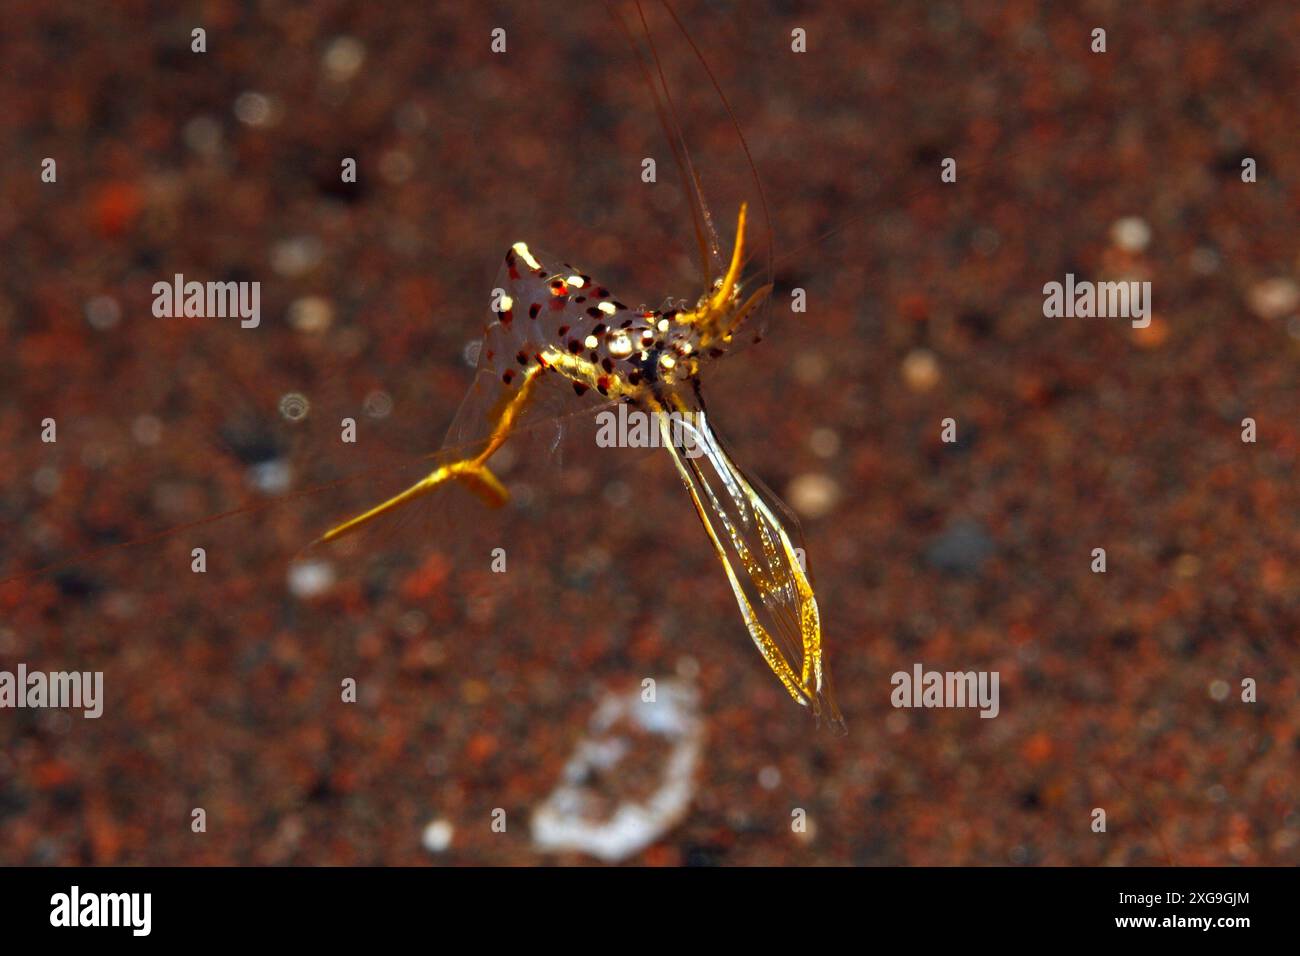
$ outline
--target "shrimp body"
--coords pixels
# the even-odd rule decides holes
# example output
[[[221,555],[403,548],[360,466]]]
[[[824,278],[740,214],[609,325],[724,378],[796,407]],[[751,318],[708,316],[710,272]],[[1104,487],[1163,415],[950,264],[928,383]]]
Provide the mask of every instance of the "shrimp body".
[[[553,370],[571,381],[579,396],[593,388],[603,396],[625,399],[652,408],[659,406],[654,397],[695,379],[706,362],[723,354],[735,330],[771,290],[766,286],[743,300],[738,274],[742,259],[745,209],[742,205],[732,266],[690,309],[632,311],[614,297],[607,288],[565,263],[561,272],[539,261],[524,242],[516,242],[505,254],[507,285],[493,321],[485,329],[478,370],[498,374],[505,397],[540,373]]]
[[[657,418],[664,441],[725,572],[752,641],[792,698],[838,729],[842,724],[823,665],[819,611],[801,556],[779,515],[785,510],[776,497],[738,468],[706,418],[699,381],[700,369],[723,352],[742,323],[771,291],[766,285],[743,297],[739,277],[743,256],[746,209],[742,203],[730,266],[689,308],[631,311],[593,278],[568,265],[541,263],[524,242],[516,242],[505,255],[505,286],[495,308],[495,319],[485,327],[475,380],[448,434],[449,447],[477,446],[477,454],[441,465],[404,492],[328,531],[322,540],[329,541],[451,480],[460,480],[492,506],[504,504],[509,494],[486,464],[515,427],[542,377],[556,374],[570,381],[578,396],[592,391],[631,404]],[[682,428],[697,455],[678,452]]]

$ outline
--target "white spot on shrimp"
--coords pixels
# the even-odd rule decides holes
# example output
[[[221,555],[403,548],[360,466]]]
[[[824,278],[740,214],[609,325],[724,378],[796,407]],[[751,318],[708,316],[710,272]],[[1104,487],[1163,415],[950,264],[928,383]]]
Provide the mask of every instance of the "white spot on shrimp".
[[[608,345],[608,350],[611,356],[618,358],[624,358],[630,355],[634,349],[631,340],[625,333],[619,332],[610,338]]]
[[[540,264],[532,254],[525,242],[516,242],[513,246],[514,252],[522,258],[523,258],[530,268],[535,270],[541,268]]]

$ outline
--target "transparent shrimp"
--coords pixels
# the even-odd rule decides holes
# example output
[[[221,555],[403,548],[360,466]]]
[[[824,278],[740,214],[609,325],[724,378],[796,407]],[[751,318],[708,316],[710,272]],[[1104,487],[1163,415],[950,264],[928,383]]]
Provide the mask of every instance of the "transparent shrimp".
[[[699,373],[727,350],[738,331],[770,294],[770,284],[744,295],[740,275],[744,258],[747,207],[741,205],[731,259],[724,273],[698,297],[693,307],[632,311],[596,280],[569,265],[544,264],[525,242],[516,242],[505,254],[505,285],[482,341],[476,378],[450,430],[447,445],[463,450],[463,456],[440,464],[404,491],[326,531],[320,541],[334,540],[455,480],[464,484],[490,506],[504,505],[510,495],[488,463],[526,417],[544,380],[560,379],[580,397],[593,393],[621,400],[658,419],[668,449],[727,577],[752,640],[791,697],[839,730],[844,724],[832,696],[821,641],[820,613],[796,544],[798,532],[788,512],[770,491],[744,474],[724,448],[705,417]],[[669,430],[671,420],[689,432],[689,441],[703,453],[684,457]]]
[[[770,669],[793,699],[838,731],[845,725],[834,700],[821,640],[820,616],[794,515],[761,482],[746,475],[726,450],[704,413],[700,372],[736,344],[741,330],[752,323],[770,294],[770,225],[768,232],[768,281],[745,291],[747,205],[741,203],[730,260],[725,262],[700,180],[675,117],[675,108],[643,7],[635,6],[650,60],[636,55],[682,178],[697,245],[703,289],[693,302],[658,310],[630,309],[594,277],[518,241],[506,251],[490,321],[484,328],[475,378],[448,432],[439,464],[405,490],[326,531],[319,541],[330,542],[453,481],[464,484],[489,506],[498,507],[508,501],[509,492],[490,467],[490,461],[516,430],[552,411],[543,396],[556,394],[551,384],[562,381],[579,397],[623,401],[658,419],[668,449],[732,590],[745,627]],[[668,4],[664,6],[690,44],[727,110],[747,156],[748,148],[713,74]],[[672,427],[686,430],[698,454],[680,454],[681,437],[668,434]],[[636,51],[638,39],[611,7],[611,13]]]

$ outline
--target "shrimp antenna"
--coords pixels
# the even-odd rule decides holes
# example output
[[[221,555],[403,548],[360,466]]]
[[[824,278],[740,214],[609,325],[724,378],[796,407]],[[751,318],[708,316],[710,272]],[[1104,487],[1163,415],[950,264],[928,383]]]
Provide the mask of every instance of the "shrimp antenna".
[[[668,0],[661,0],[662,5],[692,50],[724,107],[745,155],[755,186],[767,231],[766,247],[767,251],[766,279],[769,285],[773,284],[774,262],[774,233],[770,210],[763,185],[749,145],[734,111],[727,97],[702,51],[682,22]]]
[[[611,4],[607,5],[610,14],[623,32],[635,55],[646,86],[650,89],[659,121],[673,154],[683,187],[689,199],[694,230],[700,256],[702,271],[707,285],[711,286],[714,280],[710,244],[706,236],[713,230],[707,211],[703,205],[700,183],[680,128],[676,121],[671,96],[639,1],[637,9],[647,41],[651,49],[659,80],[657,84],[639,48],[634,34]]]

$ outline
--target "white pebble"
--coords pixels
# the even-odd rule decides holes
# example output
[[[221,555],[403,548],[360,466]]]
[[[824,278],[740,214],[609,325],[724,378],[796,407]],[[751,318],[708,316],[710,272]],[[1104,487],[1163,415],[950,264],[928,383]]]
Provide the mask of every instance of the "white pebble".
[[[310,236],[301,236],[279,242],[272,248],[271,259],[272,268],[279,274],[291,278],[303,276],[317,266],[323,257],[323,245],[320,240]]]
[[[327,298],[320,296],[305,296],[295,300],[289,307],[288,318],[291,325],[300,332],[317,333],[325,331],[333,322],[333,306]]]
[[[365,45],[359,40],[350,36],[340,36],[332,41],[327,49],[323,58],[323,66],[330,79],[339,82],[344,82],[350,79],[358,72],[365,60]]]
[[[89,300],[85,306],[85,312],[88,323],[94,328],[101,331],[114,327],[119,323],[121,316],[121,308],[115,299],[106,295],[100,295]]]
[[[380,419],[388,417],[393,409],[393,401],[389,393],[381,390],[375,390],[367,394],[363,402],[364,411],[370,418]]]
[[[335,577],[332,565],[323,560],[308,560],[291,564],[288,573],[288,585],[290,591],[295,597],[309,599],[327,592],[334,583]]]
[[[206,157],[214,157],[220,152],[223,136],[221,124],[213,117],[206,115],[192,117],[184,126],[182,136],[186,144],[193,152]]]
[[[831,429],[822,427],[813,430],[809,437],[809,445],[814,454],[822,458],[832,458],[838,453],[840,446],[839,436]]]
[[[1263,318],[1277,320],[1294,313],[1300,304],[1300,288],[1294,280],[1284,277],[1275,277],[1256,283],[1249,291],[1249,303],[1253,312]]]
[[[440,853],[446,851],[451,845],[454,834],[454,827],[450,822],[443,819],[438,819],[429,823],[424,829],[421,842],[424,848],[431,853]]]
[[[1139,217],[1132,216],[1119,219],[1112,224],[1110,234],[1112,243],[1119,248],[1132,253],[1139,253],[1145,250],[1151,240],[1151,231],[1146,221]]]
[[[267,495],[277,495],[287,493],[292,481],[292,470],[288,462],[281,460],[272,460],[253,465],[248,469],[246,481],[256,490]]]
[[[801,514],[813,519],[822,517],[831,512],[837,505],[840,497],[840,490],[835,481],[826,475],[818,473],[808,473],[798,476],[789,484],[788,493],[791,505]]]
[[[278,118],[278,108],[272,99],[261,93],[253,91],[249,91],[238,95],[234,105],[234,112],[238,120],[248,126],[259,127],[274,125]]]
[[[905,382],[910,389],[916,392],[924,392],[930,390],[940,381],[941,372],[937,356],[928,349],[918,348],[910,351],[903,360],[902,371]]]

